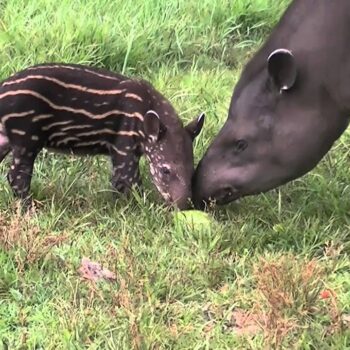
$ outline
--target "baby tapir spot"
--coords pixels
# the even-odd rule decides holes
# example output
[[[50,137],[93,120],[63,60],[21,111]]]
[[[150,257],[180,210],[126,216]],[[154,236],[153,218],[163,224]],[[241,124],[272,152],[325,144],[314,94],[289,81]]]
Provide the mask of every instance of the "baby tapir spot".
[[[14,162],[16,165],[20,164],[20,159],[18,158],[14,158]]]
[[[75,130],[76,128],[76,130],[80,129],[93,128],[93,126],[88,124],[89,125],[76,125],[65,127],[61,129],[62,131],[63,132],[71,130]]]
[[[116,166],[116,169],[123,169],[125,166],[126,165],[125,162],[121,163],[120,165]]]
[[[40,114],[42,115],[38,115],[32,118],[32,122],[36,122],[46,119],[51,118],[55,115],[51,114]]]
[[[127,153],[123,151],[122,151],[116,147],[112,146],[114,147],[112,147],[115,152],[122,156],[127,156]]]
[[[10,169],[13,170],[15,169],[15,166],[13,165],[11,165]]]
[[[22,135],[20,136],[22,136],[26,134],[26,132],[22,130],[17,129],[13,129],[11,130],[12,134]]]
[[[62,125],[66,125],[72,123],[72,121],[70,120],[68,121],[56,122],[43,127],[42,128],[43,131],[46,131],[54,127]]]
[[[39,139],[40,138],[36,135],[32,135],[31,138],[33,141],[38,141]]]
[[[79,141],[80,139],[76,137],[68,137],[62,140],[57,142],[56,144],[59,148],[60,145],[67,144],[68,142],[75,141]]]
[[[61,136],[66,136],[67,134],[63,132],[57,132],[52,134],[51,134],[48,139],[50,141],[55,138]],[[35,138],[38,136],[33,135],[32,138],[32,140],[34,136]]]
[[[78,98],[76,97],[72,97],[71,100],[74,101],[78,100]]]
[[[20,176],[19,174],[16,178],[19,180],[22,178],[21,174]]]
[[[125,96],[127,98],[131,98],[137,100],[141,102],[143,102],[143,99],[139,96],[133,93],[126,93]]]
[[[33,111],[35,110],[31,110],[27,111],[18,113],[11,113],[4,115],[1,116],[1,123],[4,124],[8,121],[7,120],[14,118],[23,117],[27,117],[35,112]],[[2,94],[2,98],[5,95],[5,96],[9,95],[8,96],[14,95],[10,93],[7,94]]]

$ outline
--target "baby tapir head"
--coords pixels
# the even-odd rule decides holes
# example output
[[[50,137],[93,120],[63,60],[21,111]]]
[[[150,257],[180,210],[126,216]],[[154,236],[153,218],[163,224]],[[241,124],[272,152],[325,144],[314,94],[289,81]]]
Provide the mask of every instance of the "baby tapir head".
[[[168,126],[163,122],[164,118],[155,111],[151,110],[144,115],[144,131],[145,135],[144,148],[145,155],[148,160],[153,181],[158,190],[168,205],[174,205],[182,210],[189,208],[192,195],[191,183],[194,171],[193,150],[192,142],[201,131],[204,121],[204,115],[203,113],[184,128],[180,121],[176,118]]]

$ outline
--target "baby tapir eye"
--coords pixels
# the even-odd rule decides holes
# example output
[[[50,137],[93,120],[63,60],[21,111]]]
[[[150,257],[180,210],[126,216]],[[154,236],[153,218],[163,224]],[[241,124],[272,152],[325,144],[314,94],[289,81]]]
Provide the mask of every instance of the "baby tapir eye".
[[[167,166],[163,166],[161,169],[161,173],[164,175],[170,175],[171,172],[169,167]]]

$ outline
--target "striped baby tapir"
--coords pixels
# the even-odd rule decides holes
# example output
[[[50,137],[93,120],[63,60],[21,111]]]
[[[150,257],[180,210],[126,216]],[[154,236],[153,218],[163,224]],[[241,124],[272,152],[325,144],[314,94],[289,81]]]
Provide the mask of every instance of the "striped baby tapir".
[[[44,148],[60,152],[69,152],[73,154],[90,155],[105,154],[110,156],[112,163],[112,188],[119,193],[127,193],[133,185],[141,185],[139,162],[141,156],[145,155],[149,163],[152,180],[167,204],[182,209],[188,208],[192,193],[191,182],[194,170],[192,142],[202,129],[204,118],[202,114],[184,127],[169,101],[148,82],[140,79],[131,79],[122,75],[99,68],[72,64],[43,64],[26,68],[3,81],[0,86],[0,163],[8,153],[12,151],[12,163],[7,178],[15,196],[25,203],[31,203],[30,186],[34,162],[39,152]]]

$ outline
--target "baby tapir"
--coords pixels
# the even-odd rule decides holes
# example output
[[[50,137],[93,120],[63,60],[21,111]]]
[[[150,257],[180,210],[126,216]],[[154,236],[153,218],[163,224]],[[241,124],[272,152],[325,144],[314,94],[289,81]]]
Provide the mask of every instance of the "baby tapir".
[[[142,153],[148,159],[153,182],[168,205],[175,205],[181,209],[187,208],[191,197],[191,180],[194,171],[192,141],[200,133],[204,120],[204,113],[184,128],[170,103],[146,81],[133,79],[101,69],[86,66],[69,64],[43,64],[30,67],[13,75],[0,84],[0,163],[11,150],[13,157],[12,165],[7,177],[15,195],[25,201],[29,198],[30,183],[35,159],[42,147],[75,154],[109,154],[112,161],[112,186],[117,192],[126,193],[132,185],[141,183],[138,164]]]

